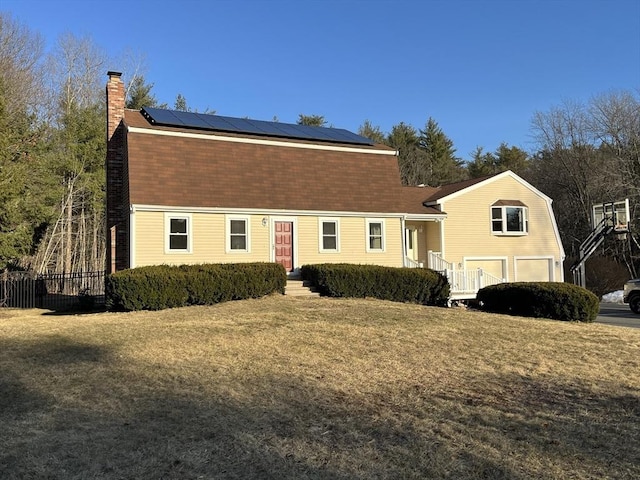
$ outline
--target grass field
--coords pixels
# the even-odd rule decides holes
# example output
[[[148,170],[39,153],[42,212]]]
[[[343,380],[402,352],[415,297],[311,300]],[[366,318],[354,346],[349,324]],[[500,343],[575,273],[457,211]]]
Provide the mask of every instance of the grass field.
[[[109,313],[62,316],[45,312],[0,309],[0,478],[7,479],[264,479],[409,479],[413,478],[490,479],[640,479],[640,331],[594,324],[575,324],[369,300],[304,299],[274,296],[263,299],[155,312]]]

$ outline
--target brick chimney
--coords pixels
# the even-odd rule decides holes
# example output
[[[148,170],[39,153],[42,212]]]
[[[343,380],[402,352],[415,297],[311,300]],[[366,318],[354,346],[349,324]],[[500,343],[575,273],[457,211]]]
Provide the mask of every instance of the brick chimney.
[[[126,180],[124,175],[126,158],[125,146],[125,128],[122,123],[124,117],[125,101],[125,91],[120,72],[109,71],[106,89],[107,140],[106,171],[106,218],[107,258],[106,267],[107,273],[112,273],[118,270],[128,268],[129,259],[128,250],[128,223],[129,203],[125,193]]]
[[[117,127],[124,116],[125,98],[124,84],[122,81],[120,72],[110,71],[107,74],[109,78],[106,88],[107,108],[107,141],[110,141]]]

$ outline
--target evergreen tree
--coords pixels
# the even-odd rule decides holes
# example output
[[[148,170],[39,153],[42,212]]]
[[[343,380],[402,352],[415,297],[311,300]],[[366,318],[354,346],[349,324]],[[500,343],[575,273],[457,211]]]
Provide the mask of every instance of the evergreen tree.
[[[26,106],[10,111],[7,107],[7,95],[10,95],[3,79],[0,74],[0,270],[20,263],[20,259],[33,253],[43,229],[52,212],[42,200],[47,190],[42,187],[46,173],[41,167],[42,154],[45,147],[43,130],[38,125],[34,114],[28,114]]]
[[[174,110],[187,112],[191,111],[188,106],[187,103],[186,99],[182,94],[178,93],[174,105]]]
[[[143,76],[139,75],[135,75],[131,81],[127,89],[127,93],[126,108],[138,110],[144,107],[157,107],[157,101],[155,97],[151,92],[154,84],[147,84]]]
[[[489,152],[485,153],[482,147],[477,147],[472,156],[472,161],[467,164],[467,171],[470,178],[480,178],[495,173],[496,160],[493,154]]]
[[[495,152],[496,162],[496,173],[503,171],[510,170],[521,176],[525,176],[529,168],[529,155],[523,150],[514,146],[510,147],[504,142],[502,142]]]
[[[419,138],[418,133],[413,127],[402,122],[393,126],[391,131],[387,137],[386,144],[398,150],[398,164],[403,185],[417,185],[425,183],[427,177],[425,153],[419,147]]]
[[[385,139],[385,135],[381,130],[379,126],[373,126],[369,120],[365,120],[363,124],[358,128],[358,134],[362,136],[371,140],[376,143],[384,143]]]
[[[427,169],[423,183],[432,186],[438,186],[462,180],[466,177],[462,160],[455,156],[455,149],[452,141],[447,137],[434,119],[430,117],[427,122],[424,130],[420,130],[419,145],[421,149],[425,152],[427,160]]]
[[[309,115],[299,114],[299,117],[297,121],[297,125],[315,126],[322,127],[326,126],[327,122],[324,117],[325,116],[319,115]]]

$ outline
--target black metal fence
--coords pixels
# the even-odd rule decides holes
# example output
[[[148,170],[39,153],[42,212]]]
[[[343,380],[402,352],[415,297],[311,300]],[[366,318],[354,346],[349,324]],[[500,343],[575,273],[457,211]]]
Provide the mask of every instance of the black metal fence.
[[[27,308],[40,308],[54,310],[71,310],[75,309],[88,310],[104,306],[105,298],[104,284],[105,276],[105,271],[95,271],[93,272],[85,272],[54,274],[35,274],[27,272],[8,272],[0,273],[0,307]]]

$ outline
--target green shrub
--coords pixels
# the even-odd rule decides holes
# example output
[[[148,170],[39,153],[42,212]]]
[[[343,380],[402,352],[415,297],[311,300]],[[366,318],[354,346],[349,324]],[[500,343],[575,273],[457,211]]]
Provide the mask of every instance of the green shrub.
[[[172,266],[166,265],[142,267],[118,272],[107,276],[105,285],[107,306],[112,310],[155,310],[190,305],[209,305],[231,300],[256,298],[276,292],[284,293],[286,282],[286,272],[281,265],[273,263],[242,263],[240,264],[209,264]]]
[[[531,317],[538,317],[569,321],[593,322],[599,313],[599,299],[591,292],[574,284],[555,282],[517,282],[515,283],[503,283],[482,288],[477,295],[477,302],[481,309],[492,312]]]
[[[317,264],[301,266],[302,279],[310,281],[321,294],[334,297],[370,297],[387,300],[442,306],[446,305],[449,297],[449,285],[446,277],[437,272],[427,269],[419,269],[397,268],[369,265],[341,264]]]

